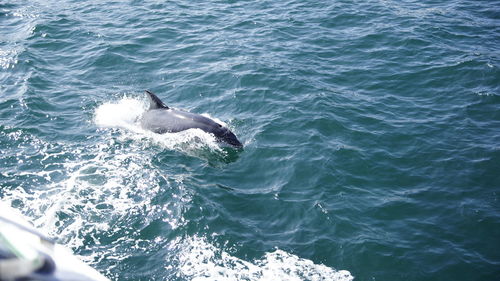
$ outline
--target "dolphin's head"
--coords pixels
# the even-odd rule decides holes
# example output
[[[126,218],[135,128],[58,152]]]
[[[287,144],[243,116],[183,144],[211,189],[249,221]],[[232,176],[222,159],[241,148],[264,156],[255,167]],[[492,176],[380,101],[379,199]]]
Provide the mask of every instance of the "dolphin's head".
[[[215,137],[220,141],[223,142],[227,143],[233,146],[238,148],[242,148],[243,147],[242,143],[238,140],[234,133],[232,132],[227,128],[219,124],[219,129],[214,132]]]

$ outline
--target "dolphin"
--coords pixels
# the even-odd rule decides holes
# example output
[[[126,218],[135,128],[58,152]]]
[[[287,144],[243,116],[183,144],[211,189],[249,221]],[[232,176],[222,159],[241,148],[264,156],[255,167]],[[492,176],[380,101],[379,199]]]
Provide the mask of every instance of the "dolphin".
[[[228,128],[207,117],[197,114],[170,108],[166,105],[153,93],[147,90],[146,90],[150,103],[149,109],[141,116],[139,121],[142,128],[161,134],[166,133],[173,133],[183,131],[188,129],[197,128],[214,135],[218,142],[226,143],[234,147],[241,148],[244,146],[242,144],[237,138]]]

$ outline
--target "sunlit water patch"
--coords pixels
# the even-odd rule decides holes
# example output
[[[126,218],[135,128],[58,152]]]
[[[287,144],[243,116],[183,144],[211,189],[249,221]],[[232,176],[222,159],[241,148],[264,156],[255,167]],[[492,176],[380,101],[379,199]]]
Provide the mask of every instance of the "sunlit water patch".
[[[2,50],[0,47],[0,68],[4,69],[13,68],[17,63],[18,62],[17,57],[17,51],[12,49],[10,50]]]

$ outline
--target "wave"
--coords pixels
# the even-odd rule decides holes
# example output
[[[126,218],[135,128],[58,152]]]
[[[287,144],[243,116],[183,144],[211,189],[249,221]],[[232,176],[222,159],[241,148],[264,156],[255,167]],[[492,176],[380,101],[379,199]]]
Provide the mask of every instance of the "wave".
[[[196,237],[192,237],[187,239],[181,244],[183,248],[178,256],[179,262],[179,274],[186,279],[199,281],[204,280],[303,280],[320,280],[343,281],[350,281],[354,279],[348,270],[336,270],[321,264],[315,264],[310,260],[302,258],[279,249],[272,252],[268,252],[260,259],[249,262],[231,255],[227,252],[212,245],[202,238]]]

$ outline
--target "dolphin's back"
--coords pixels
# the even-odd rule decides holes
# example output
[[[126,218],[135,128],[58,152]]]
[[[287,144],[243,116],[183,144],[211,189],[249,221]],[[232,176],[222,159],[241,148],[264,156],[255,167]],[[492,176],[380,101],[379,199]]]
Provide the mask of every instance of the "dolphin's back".
[[[200,129],[215,136],[217,140],[225,142],[236,147],[242,147],[241,143],[234,134],[227,128],[211,119],[198,114],[178,110],[170,108],[161,101],[156,95],[149,91],[146,91],[150,101],[150,109],[144,113],[140,119],[140,123],[142,128],[161,134],[166,133],[174,133],[195,128]]]
[[[201,115],[172,109],[153,109],[144,113],[140,121],[143,128],[150,130],[156,133],[173,133],[182,131],[193,128],[197,128],[209,132],[221,126],[212,120]]]

